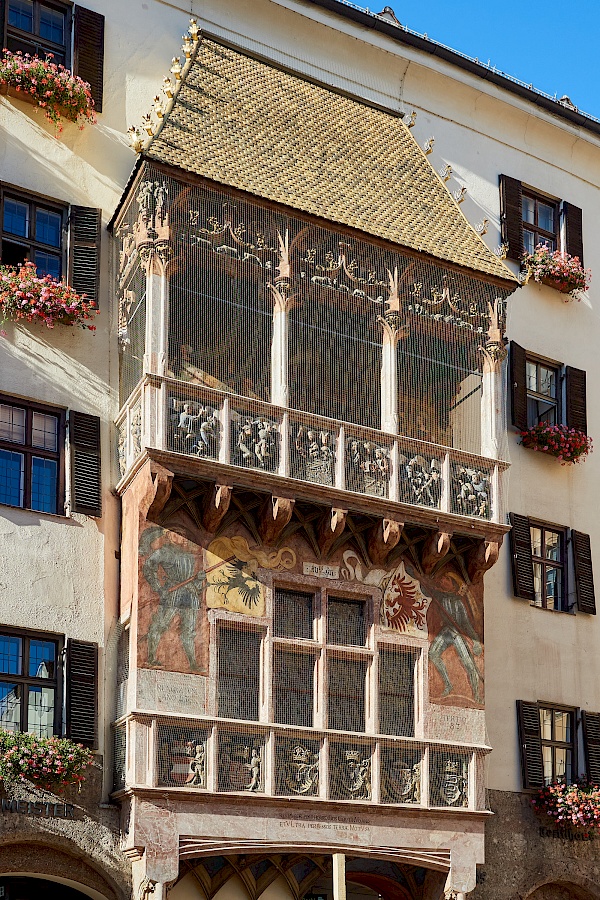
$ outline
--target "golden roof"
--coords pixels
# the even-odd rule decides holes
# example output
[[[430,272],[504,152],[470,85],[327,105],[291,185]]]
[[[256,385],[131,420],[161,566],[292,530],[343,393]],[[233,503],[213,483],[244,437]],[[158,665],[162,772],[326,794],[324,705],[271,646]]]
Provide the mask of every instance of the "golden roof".
[[[173,106],[144,156],[302,211],[494,277],[516,282],[515,276],[488,248],[471,226],[400,118],[329,90],[208,39],[202,39]]]

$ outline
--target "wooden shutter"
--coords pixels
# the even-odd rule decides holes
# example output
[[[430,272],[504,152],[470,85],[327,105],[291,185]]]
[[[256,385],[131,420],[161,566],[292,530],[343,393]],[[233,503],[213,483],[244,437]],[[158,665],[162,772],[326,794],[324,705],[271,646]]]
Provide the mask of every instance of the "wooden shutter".
[[[76,206],[72,206],[70,210],[70,284],[80,294],[85,293],[90,300],[98,301],[98,292],[100,257],[100,243],[101,211],[97,209]]]
[[[565,371],[566,377],[566,422],[569,428],[574,428],[587,434],[587,411],[586,388],[586,371],[567,366]]]
[[[590,535],[573,530],[571,534],[572,540],[577,603],[578,609],[582,612],[595,615],[596,611],[595,596],[591,552]]]
[[[72,740],[93,748],[97,747],[97,715],[98,649],[97,644],[83,641],[69,639],[67,643],[66,666],[66,714],[67,736]]]
[[[76,512],[98,517],[102,515],[101,482],[100,427],[100,421],[98,417],[78,412],[70,411],[70,431],[72,490],[72,510]]]
[[[596,785],[600,785],[600,714],[582,711],[582,719],[586,769],[586,774],[588,781]]]
[[[517,430],[522,431],[528,428],[527,403],[526,368],[526,350],[512,340],[510,346],[509,376],[510,380],[511,404],[511,421]]]
[[[0,0],[0,33],[1,45],[0,49],[6,48],[7,18],[7,7],[6,0]]]
[[[523,784],[523,789],[538,789],[544,786],[544,779],[539,711],[538,704],[518,700],[517,705]]]
[[[508,245],[507,257],[520,262],[523,254],[523,233],[522,188],[520,181],[505,175],[500,175],[501,217],[501,235],[502,243]]]
[[[510,540],[510,546],[512,561],[513,588],[515,596],[533,602],[535,599],[534,578],[531,543],[530,523],[528,518],[524,516],[510,513],[509,520],[511,525]]]
[[[563,214],[565,223],[566,237],[566,250],[569,255],[579,257],[581,265],[583,265],[583,243],[582,220],[582,210],[579,208],[567,202],[563,202]]]
[[[103,15],[75,5],[74,14],[74,73],[90,84],[92,95],[97,113],[102,111],[103,91],[104,45],[104,29],[105,19]]]

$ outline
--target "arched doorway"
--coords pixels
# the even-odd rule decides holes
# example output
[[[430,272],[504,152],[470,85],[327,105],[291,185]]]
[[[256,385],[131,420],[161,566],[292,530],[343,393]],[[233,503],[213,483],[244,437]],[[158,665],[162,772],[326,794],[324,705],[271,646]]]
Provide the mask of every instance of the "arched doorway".
[[[51,900],[89,900],[90,896],[95,900],[101,896],[98,892],[87,889],[83,892],[66,884],[64,879],[60,881],[39,877],[17,876],[0,876],[0,897],[4,900]]]
[[[527,896],[527,900],[594,900],[594,897],[585,889],[571,883],[555,883],[557,882],[540,886]]]

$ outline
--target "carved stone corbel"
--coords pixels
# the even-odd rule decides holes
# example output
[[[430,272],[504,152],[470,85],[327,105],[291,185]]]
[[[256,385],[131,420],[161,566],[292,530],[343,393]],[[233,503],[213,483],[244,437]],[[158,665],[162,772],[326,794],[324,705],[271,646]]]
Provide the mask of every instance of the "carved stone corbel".
[[[290,521],[293,511],[295,500],[273,496],[268,497],[260,511],[259,524],[259,533],[264,544],[272,544],[277,541],[285,527]]]
[[[203,509],[202,522],[204,529],[210,533],[214,533],[221,523],[229,508],[232,491],[232,487],[227,485],[214,484],[206,498]]]
[[[437,563],[446,556],[449,550],[452,534],[446,532],[438,531],[431,534],[423,546],[421,564],[425,574],[430,574]]]
[[[404,523],[389,519],[382,519],[378,524],[371,529],[368,540],[368,552],[373,565],[380,566],[384,565],[390,552],[396,547],[400,539],[404,527]]]
[[[318,543],[321,557],[326,558],[334,542],[342,533],[345,527],[347,515],[347,510],[337,508],[333,508],[326,514],[321,522],[318,533]]]
[[[482,540],[478,544],[469,554],[467,562],[467,571],[472,584],[480,583],[483,579],[484,573],[492,567],[497,562],[502,541],[490,541]]]
[[[146,477],[145,490],[140,499],[139,506],[140,513],[149,521],[157,522],[159,517],[170,497],[174,475],[175,474],[154,461],[150,461],[139,474]]]

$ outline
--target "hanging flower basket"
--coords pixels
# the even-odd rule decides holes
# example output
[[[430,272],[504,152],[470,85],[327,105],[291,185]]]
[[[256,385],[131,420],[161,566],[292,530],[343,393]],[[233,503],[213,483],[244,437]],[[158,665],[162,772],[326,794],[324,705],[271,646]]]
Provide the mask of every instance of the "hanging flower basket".
[[[69,785],[80,785],[85,779],[85,772],[93,760],[93,752],[66,738],[52,737],[48,738],[38,737],[28,733],[0,731],[0,779],[6,783],[28,781],[42,788],[60,792]]]
[[[559,782],[544,787],[532,798],[531,802],[534,810],[539,814],[545,815],[563,826],[572,826],[580,828],[600,827],[600,788],[596,785],[580,782],[573,784],[567,784]]]
[[[34,104],[44,110],[46,118],[55,125],[58,133],[62,130],[61,118],[80,123],[81,129],[86,123],[95,124],[96,118],[90,85],[64,67],[51,62],[51,58],[43,59],[18,52],[13,54],[5,49],[3,57],[0,61],[0,92]]]
[[[591,270],[583,268],[578,257],[573,257],[568,254],[550,250],[546,244],[538,244],[533,254],[523,254],[523,267],[536,282],[544,284],[553,288],[565,296],[565,303],[575,299],[581,300],[580,294],[589,289],[591,278]]]
[[[564,425],[550,425],[546,423],[541,423],[531,428],[520,432],[522,445],[527,448],[546,453],[559,459],[562,465],[578,463],[588,455],[593,449],[592,438],[582,432],[575,429],[570,429]]]
[[[28,261],[20,267],[0,266],[0,313],[3,320],[24,320],[28,322],[43,322],[49,329],[57,325],[71,326],[80,325],[83,329],[95,330],[97,326],[85,323],[99,313],[95,302],[86,299],[86,295],[79,295],[72,288],[60,281],[53,280],[49,275],[38,278],[35,263]]]

